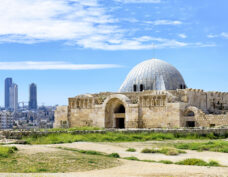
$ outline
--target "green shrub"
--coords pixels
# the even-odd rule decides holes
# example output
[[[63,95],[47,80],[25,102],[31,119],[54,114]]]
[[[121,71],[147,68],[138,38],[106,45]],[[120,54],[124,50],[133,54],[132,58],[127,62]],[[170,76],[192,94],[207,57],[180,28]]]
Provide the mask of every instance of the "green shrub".
[[[222,166],[219,164],[220,163],[214,160],[210,160],[208,164],[208,166]]]
[[[130,160],[138,161],[140,160],[136,157],[132,156],[130,157],[126,157],[123,159]]]
[[[148,162],[157,162],[154,160],[141,160],[139,161]]]
[[[173,164],[173,162],[169,160],[160,160],[159,163],[169,164]]]
[[[132,152],[136,152],[136,149],[132,148],[129,148],[125,151]]]
[[[181,153],[187,153],[184,151],[173,148],[168,147],[164,147],[160,149],[147,149],[147,148],[142,150],[141,152],[144,153],[161,153],[167,155],[177,155]]]
[[[4,158],[9,157],[9,155],[13,153],[18,150],[15,146],[10,147],[8,146],[0,146],[0,157],[6,157]]]
[[[112,153],[107,156],[115,158],[120,158],[120,155],[117,153]]]
[[[176,162],[176,164],[183,165],[189,165],[204,166],[208,166],[208,163],[203,160],[194,158],[188,158],[190,159],[181,160],[183,161]]]
[[[90,155],[105,155],[103,153],[91,150],[78,150],[78,152]]]
[[[156,149],[150,149],[146,148],[141,151],[143,153],[158,153],[158,150]]]

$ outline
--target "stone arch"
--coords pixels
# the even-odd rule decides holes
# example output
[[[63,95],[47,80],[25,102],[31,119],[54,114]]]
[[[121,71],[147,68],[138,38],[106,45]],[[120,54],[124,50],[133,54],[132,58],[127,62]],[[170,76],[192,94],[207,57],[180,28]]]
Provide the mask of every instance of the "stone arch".
[[[127,118],[126,114],[128,107],[129,102],[130,104],[130,99],[124,95],[119,94],[115,94],[108,97],[106,99],[103,104],[103,107],[105,111],[105,128],[125,128],[126,124],[126,118]]]
[[[194,115],[196,114],[192,111],[188,110],[189,111],[185,112],[185,116],[192,117],[196,116]]]
[[[190,106],[186,108],[184,112],[184,119],[185,117],[184,122],[185,122],[184,126],[189,127],[198,127],[200,125],[204,125],[208,124],[208,120],[206,120],[205,113],[201,110],[196,107],[192,106]]]
[[[197,115],[199,110],[198,108],[191,106],[190,106],[186,108],[184,112],[184,116],[187,116],[192,117]]]

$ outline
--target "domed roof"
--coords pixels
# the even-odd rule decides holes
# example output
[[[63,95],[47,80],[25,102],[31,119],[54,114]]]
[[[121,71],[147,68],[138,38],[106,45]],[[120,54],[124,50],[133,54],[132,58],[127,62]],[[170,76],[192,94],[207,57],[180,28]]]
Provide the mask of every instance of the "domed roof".
[[[174,67],[166,62],[158,59],[151,59],[140,63],[133,68],[129,73],[119,90],[121,92],[129,92],[147,90],[171,90],[182,89],[186,88],[185,82],[182,76],[178,70]]]

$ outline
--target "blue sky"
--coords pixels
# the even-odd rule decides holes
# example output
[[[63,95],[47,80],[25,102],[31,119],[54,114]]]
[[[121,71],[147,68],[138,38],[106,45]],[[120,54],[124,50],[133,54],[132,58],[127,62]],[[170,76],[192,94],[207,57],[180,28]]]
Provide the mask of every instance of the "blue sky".
[[[19,86],[19,101],[28,101],[28,85],[34,81],[38,87],[38,104],[52,105],[59,104],[67,104],[67,98],[81,94],[108,91],[117,91],[132,67],[144,60],[152,58],[158,58],[164,60],[173,65],[181,72],[189,88],[197,88],[209,91],[219,91],[228,92],[228,24],[227,20],[228,14],[227,8],[228,4],[226,0],[213,1],[205,0],[193,0],[189,1],[177,0],[1,0],[0,13],[0,84],[0,106],[4,104],[4,78],[11,77]]]

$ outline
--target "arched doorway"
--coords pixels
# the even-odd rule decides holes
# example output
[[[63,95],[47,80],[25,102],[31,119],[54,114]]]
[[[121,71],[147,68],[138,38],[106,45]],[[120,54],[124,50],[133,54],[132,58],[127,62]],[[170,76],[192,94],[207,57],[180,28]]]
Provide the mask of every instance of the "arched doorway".
[[[115,123],[115,128],[125,128],[125,109],[124,105],[120,104],[119,106],[118,104],[114,111]]]
[[[105,112],[105,128],[125,128],[125,107],[122,101],[117,98],[112,98],[114,99],[109,100],[107,104],[106,103]]]
[[[186,120],[187,118],[185,126],[188,127],[195,127],[195,123],[196,125],[195,120],[195,114],[192,110],[188,110],[187,112],[186,110],[185,116]]]

